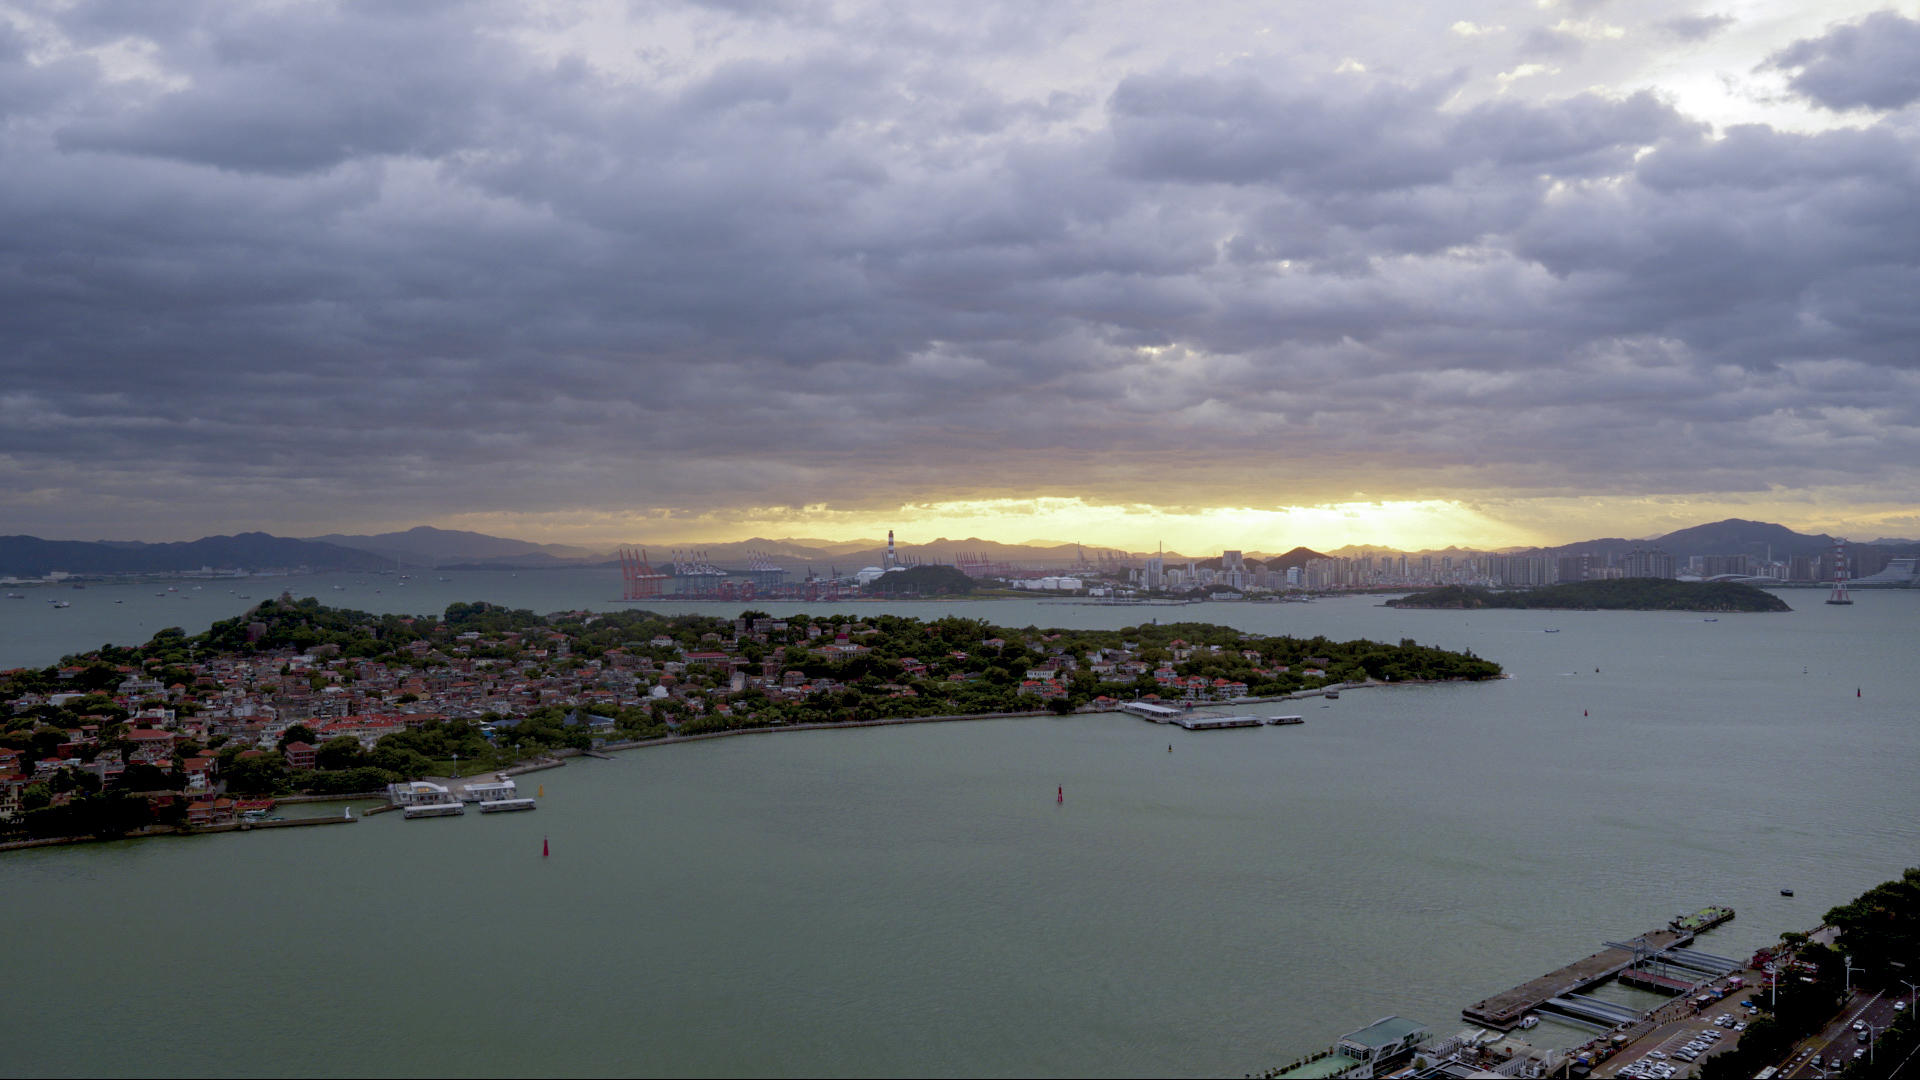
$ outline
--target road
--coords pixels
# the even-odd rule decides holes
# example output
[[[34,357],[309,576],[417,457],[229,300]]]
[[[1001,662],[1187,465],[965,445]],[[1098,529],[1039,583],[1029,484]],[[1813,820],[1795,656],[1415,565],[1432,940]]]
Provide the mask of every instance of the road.
[[[1832,1072],[1836,1061],[1842,1065],[1853,1062],[1857,1050],[1873,1053],[1874,1048],[1860,1038],[1861,1033],[1854,1029],[1854,1023],[1863,1024],[1874,1033],[1884,1029],[1899,1015],[1895,998],[1879,993],[1869,994],[1855,993],[1838,1017],[1819,1032],[1801,1041],[1788,1067],[1783,1068],[1778,1075],[1796,1080],[1823,1078]],[[1907,1068],[1907,1061],[1896,1063],[1884,1063],[1890,1076],[1898,1069]],[[1884,1064],[1875,1059],[1876,1067]]]

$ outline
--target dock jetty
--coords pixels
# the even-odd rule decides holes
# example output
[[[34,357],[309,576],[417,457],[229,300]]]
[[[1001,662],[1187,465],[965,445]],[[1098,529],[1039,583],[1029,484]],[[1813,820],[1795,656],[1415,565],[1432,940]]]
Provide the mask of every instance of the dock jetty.
[[[1597,952],[1500,994],[1493,995],[1462,1010],[1462,1017],[1472,1023],[1503,1031],[1512,1031],[1527,1013],[1556,998],[1578,993],[1619,974],[1634,965],[1637,956],[1631,946],[1610,943]],[[1692,943],[1693,932],[1662,928],[1639,936],[1647,952],[1656,952]]]

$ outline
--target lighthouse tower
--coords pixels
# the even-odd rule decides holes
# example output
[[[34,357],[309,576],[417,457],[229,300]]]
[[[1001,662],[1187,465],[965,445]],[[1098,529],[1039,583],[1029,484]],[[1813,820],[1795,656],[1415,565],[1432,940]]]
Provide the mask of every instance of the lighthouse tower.
[[[1834,566],[1834,585],[1829,598],[1826,603],[1832,605],[1849,605],[1853,604],[1847,585],[1849,578],[1845,541],[1836,539],[1833,556]]]
[[[891,570],[897,566],[896,552],[895,548],[894,531],[889,529],[884,565],[884,569]]]

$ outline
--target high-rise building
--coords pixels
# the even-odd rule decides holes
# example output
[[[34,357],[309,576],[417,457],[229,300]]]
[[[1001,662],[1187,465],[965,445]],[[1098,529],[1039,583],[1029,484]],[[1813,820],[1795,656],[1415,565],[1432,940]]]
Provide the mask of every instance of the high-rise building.
[[[1626,578],[1672,578],[1676,576],[1673,556],[1661,549],[1635,549],[1621,557],[1619,564]]]

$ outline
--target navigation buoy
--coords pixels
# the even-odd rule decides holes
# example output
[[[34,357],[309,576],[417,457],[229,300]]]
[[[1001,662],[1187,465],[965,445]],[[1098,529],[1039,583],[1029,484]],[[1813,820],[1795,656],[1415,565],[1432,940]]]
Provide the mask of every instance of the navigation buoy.
[[[1057,803],[1064,803],[1064,790],[1062,785],[1057,790]]]
[[[1583,717],[1589,716],[1589,713],[1587,709],[1583,709]]]
[[[538,785],[537,797],[544,797],[544,788],[543,784]]]
[[[1856,692],[1856,697],[1858,698],[1862,696],[1861,689],[1857,687]]]
[[[542,852],[543,858],[548,857],[550,853],[547,837],[543,837],[543,847]]]
[[[1168,752],[1171,753],[1173,752],[1173,747],[1170,743],[1168,747]]]

